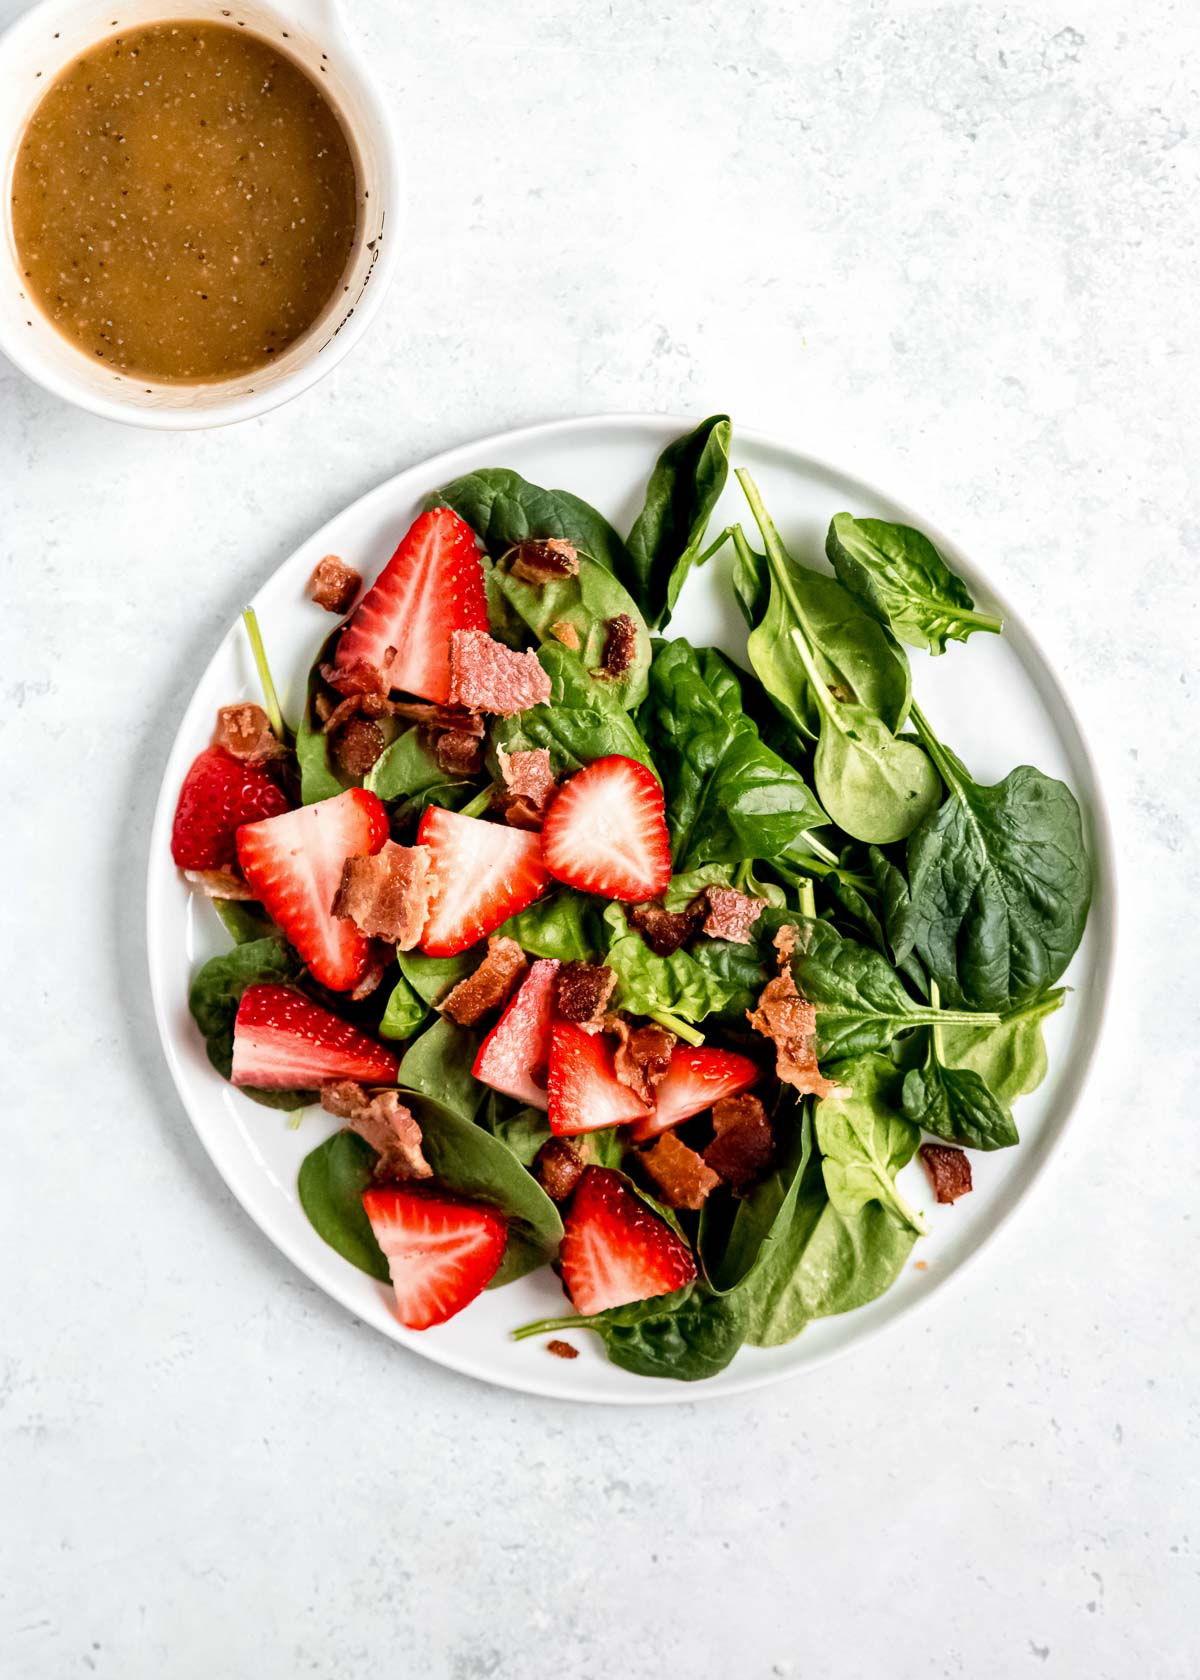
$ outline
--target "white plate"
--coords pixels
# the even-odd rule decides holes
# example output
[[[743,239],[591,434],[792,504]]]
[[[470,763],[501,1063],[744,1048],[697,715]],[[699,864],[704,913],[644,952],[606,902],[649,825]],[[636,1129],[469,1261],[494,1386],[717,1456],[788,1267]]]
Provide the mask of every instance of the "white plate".
[[[966,558],[924,518],[851,476],[762,436],[735,432],[735,462],[752,470],[788,545],[804,559],[819,558],[830,516],[841,509],[916,525],[930,534],[982,603],[1005,612],[1004,637],[979,636],[936,660],[914,653],[914,680],[923,708],[983,782],[999,779],[1017,762],[1030,762],[1069,783],[1082,805],[1096,876],[1095,899],[1086,936],[1066,979],[1075,990],[1046,1026],[1051,1069],[1041,1089],[1018,1104],[1019,1148],[972,1157],[976,1191],[957,1206],[934,1209],[924,1174],[914,1161],[902,1175],[905,1196],[930,1212],[931,1233],[888,1294],[858,1312],[813,1324],[792,1345],[770,1350],[744,1348],[721,1376],[695,1385],[640,1378],[608,1364],[595,1338],[578,1332],[579,1359],[567,1363],[548,1354],[542,1338],[514,1344],[507,1332],[526,1321],[570,1310],[549,1269],[487,1294],[448,1324],[420,1334],[404,1330],[389,1313],[388,1292],[325,1245],[304,1219],[295,1188],[300,1161],[335,1125],[317,1108],[292,1132],[279,1114],[241,1098],[213,1072],[187,1012],[188,979],[202,961],[229,943],[209,903],[190,892],[170,861],[169,835],[178,788],[192,758],[209,741],[217,706],[260,695],[242,628],[233,625],[199,682],[167,765],[155,818],[148,886],[148,948],[153,1001],[166,1056],[186,1110],[217,1168],[248,1214],[292,1261],[330,1295],[394,1340],[454,1369],[509,1387],[576,1400],[647,1403],[734,1393],[796,1373],[851,1347],[929,1297],[991,1237],[1041,1173],[1078,1099],[1100,1030],[1113,962],[1115,899],[1111,841],[1096,772],[1072,709],[1028,629]],[[331,520],[283,564],[254,600],[286,711],[294,719],[312,658],[331,622],[305,598],[306,582],[318,558],[333,551],[373,579],[430,490],[460,474],[485,466],[510,466],[540,484],[569,489],[598,506],[622,530],[628,530],[656,455],[689,424],[671,419],[612,416],[529,427],[456,449],[397,475]],[[743,654],[744,630],[728,586],[728,560],[723,557],[690,580],[671,630]],[[732,477],[711,529],[747,515]]]

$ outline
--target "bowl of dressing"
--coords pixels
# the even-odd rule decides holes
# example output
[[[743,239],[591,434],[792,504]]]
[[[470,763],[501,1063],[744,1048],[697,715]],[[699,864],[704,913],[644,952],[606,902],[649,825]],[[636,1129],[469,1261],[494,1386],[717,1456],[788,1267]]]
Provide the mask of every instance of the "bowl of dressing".
[[[105,417],[168,431],[210,427],[252,417],[287,401],[329,371],[364,333],[382,301],[398,257],[399,163],[383,100],[343,27],[335,0],[127,0],[41,0],[0,38],[0,155],[4,160],[4,238],[0,258],[0,351],[48,390]]]

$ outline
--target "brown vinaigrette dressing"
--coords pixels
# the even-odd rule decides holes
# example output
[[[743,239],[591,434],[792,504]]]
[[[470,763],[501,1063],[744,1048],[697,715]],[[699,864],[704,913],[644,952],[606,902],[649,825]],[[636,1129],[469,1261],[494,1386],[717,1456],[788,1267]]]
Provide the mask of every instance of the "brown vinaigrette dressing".
[[[314,322],[341,281],[355,236],[358,191],[354,161],[339,119],[311,79],[266,42],[234,27],[182,20],[140,28],[101,42],[70,65],[51,86],[28,124],[15,161],[12,195],[13,236],[28,290],[53,325],[80,348],[123,372],[158,381],[215,381],[267,365]]]

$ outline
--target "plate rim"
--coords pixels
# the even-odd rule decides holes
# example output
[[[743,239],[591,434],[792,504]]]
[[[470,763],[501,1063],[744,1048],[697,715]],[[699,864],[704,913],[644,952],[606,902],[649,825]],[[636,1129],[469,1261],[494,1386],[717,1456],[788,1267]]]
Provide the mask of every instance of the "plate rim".
[[[1102,1060],[1112,1006],[1120,932],[1120,896],[1113,825],[1100,765],[1074,703],[1027,619],[939,526],[858,470],[848,469],[781,435],[738,425],[735,436],[758,448],[778,452],[816,471],[856,481],[894,506],[906,522],[924,530],[937,547],[986,583],[989,597],[1028,642],[1054,704],[1069,725],[1090,781],[1089,806],[1095,875],[1089,925],[1096,942],[1091,977],[1095,992],[1094,1029],[1076,1085],[1055,1112],[1052,1131],[1035,1174],[997,1214],[968,1254],[880,1321],[865,1324],[853,1343],[827,1348],[798,1364],[734,1377],[718,1386],[644,1378],[647,1391],[629,1395],[598,1392],[585,1385],[568,1394],[531,1370],[528,1377],[494,1373],[485,1363],[395,1324],[381,1327],[363,1317],[348,1285],[314,1275],[289,1234],[275,1229],[243,1200],[236,1183],[215,1154],[188,1096],[158,969],[165,874],[161,858],[168,855],[175,794],[174,763],[203,686],[237,631],[238,619],[228,625],[196,679],[168,750],[152,819],[146,872],[145,955],[157,1036],[178,1097],[196,1137],[244,1216],[312,1283],[371,1330],[441,1366],[494,1387],[567,1403],[623,1406],[676,1404],[733,1397],[800,1377],[851,1355],[923,1310],[956,1280],[970,1271],[1044,1184]],[[440,478],[453,474],[455,461],[487,449],[526,444],[583,430],[613,431],[636,425],[660,433],[664,444],[697,424],[695,417],[623,411],[546,420],[483,435],[411,462],[342,506],[290,550],[260,583],[248,604],[257,607],[263,594],[303,548],[325,541],[325,532],[352,513],[366,512],[387,497],[397,481],[427,468]]]

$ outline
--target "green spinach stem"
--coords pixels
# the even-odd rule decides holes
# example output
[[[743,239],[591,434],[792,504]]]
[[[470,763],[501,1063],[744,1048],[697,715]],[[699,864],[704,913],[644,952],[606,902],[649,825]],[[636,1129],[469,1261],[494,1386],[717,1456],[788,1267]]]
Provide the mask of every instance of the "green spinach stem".
[[[693,1047],[698,1047],[704,1044],[705,1036],[694,1027],[667,1011],[652,1011],[647,1011],[648,1017]]]
[[[262,689],[267,713],[273,733],[282,742],[286,744],[287,733],[261,633],[254,609],[247,606],[242,615],[250,642]]]

